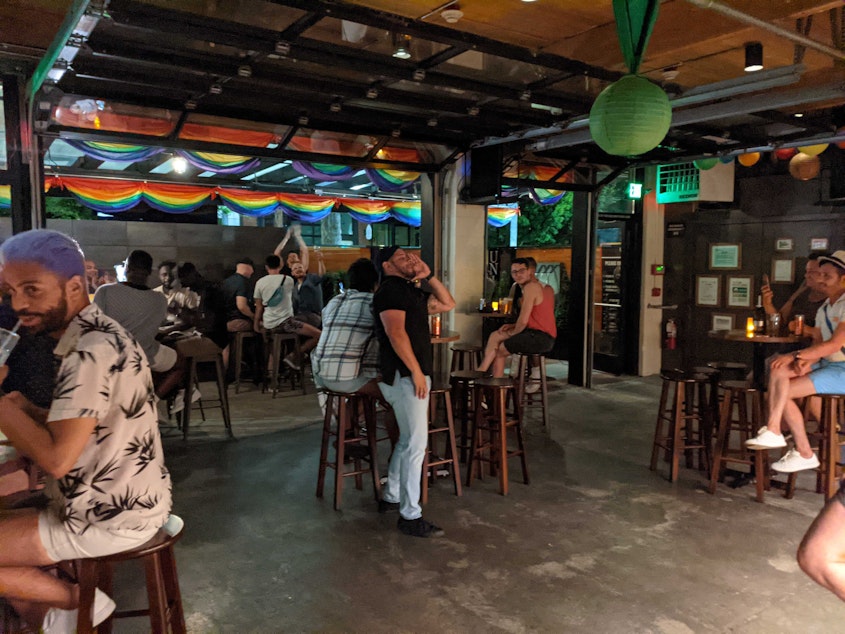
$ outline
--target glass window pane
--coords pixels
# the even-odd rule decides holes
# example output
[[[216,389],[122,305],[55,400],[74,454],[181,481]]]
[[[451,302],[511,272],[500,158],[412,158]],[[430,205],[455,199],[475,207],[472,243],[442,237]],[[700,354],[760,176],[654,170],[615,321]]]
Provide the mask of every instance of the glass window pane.
[[[0,169],[4,170],[8,169],[7,160],[7,144],[6,133],[5,114],[3,98],[3,87],[0,83]]]

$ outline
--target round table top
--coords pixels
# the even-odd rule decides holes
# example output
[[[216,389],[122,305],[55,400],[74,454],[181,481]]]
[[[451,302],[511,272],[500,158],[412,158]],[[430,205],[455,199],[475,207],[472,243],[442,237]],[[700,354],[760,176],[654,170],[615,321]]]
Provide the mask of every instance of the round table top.
[[[747,336],[746,330],[737,329],[732,330],[719,331],[709,331],[708,336],[719,339],[723,339],[731,341],[743,341],[753,343],[798,343],[806,340],[807,337],[792,335],[781,336],[759,335]]]
[[[512,313],[506,314],[500,311],[493,312],[493,311],[472,311],[465,314],[471,315],[475,315],[487,318],[501,319],[515,317],[516,315]]]
[[[439,336],[431,335],[431,344],[437,344],[448,343],[458,341],[460,340],[460,333],[444,329]]]

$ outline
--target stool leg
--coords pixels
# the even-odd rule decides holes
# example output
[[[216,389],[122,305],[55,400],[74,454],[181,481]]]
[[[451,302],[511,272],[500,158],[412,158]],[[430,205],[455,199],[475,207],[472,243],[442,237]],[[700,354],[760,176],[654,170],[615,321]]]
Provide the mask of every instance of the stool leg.
[[[144,562],[146,575],[146,582],[150,614],[151,632],[154,634],[167,634],[166,598],[164,594],[162,566],[161,567],[160,553],[154,553],[144,558]]]
[[[182,423],[183,441],[187,440],[191,414],[191,391],[194,384],[196,373],[196,362],[195,358],[191,358],[191,360],[186,371],[184,386],[185,386],[184,407],[182,411]]]
[[[77,630],[78,634],[93,634],[94,630],[92,620],[92,608],[94,600],[95,591],[98,583],[98,566],[96,561],[92,559],[80,559],[75,561],[76,574],[79,587],[79,604],[77,620]]]
[[[161,552],[164,585],[165,587],[165,595],[168,601],[169,620],[170,630],[171,634],[186,634],[186,628],[177,571],[174,549],[170,546]]]
[[[231,439],[236,439],[232,430],[227,390],[225,384],[225,371],[222,359],[222,355],[218,354],[215,359],[216,375],[218,394],[221,404],[221,409],[227,436]],[[190,405],[186,402],[186,406],[186,410],[190,409]],[[187,434],[187,424],[184,433]]]
[[[839,449],[837,432],[836,428],[837,399],[833,398],[826,398],[823,402],[823,413],[822,418],[824,422],[823,436],[826,447],[824,454],[825,459],[823,463],[824,473],[824,493],[826,502],[835,495],[837,490],[836,471],[837,458],[836,454]]]
[[[273,335],[272,342],[272,349],[271,353],[272,357],[271,381],[272,385],[272,398],[275,398],[277,393],[279,390],[279,369],[282,341],[280,335]]]
[[[474,473],[474,471],[477,465],[480,473],[481,469],[477,456],[479,442],[480,424],[483,418],[483,412],[480,405],[481,401],[480,388],[473,388],[473,396],[476,405],[470,431],[470,444],[468,457],[467,461],[466,486],[470,488]]]
[[[523,481],[526,485],[530,484],[530,480],[528,472],[527,462],[527,458],[525,450],[522,426],[522,421],[523,411],[521,405],[513,396],[511,397],[515,399],[513,405],[516,422],[515,426],[517,445],[520,457],[523,474]]]
[[[767,461],[766,459],[767,453],[765,449],[755,450],[755,457],[754,464],[756,475],[756,501],[762,503],[764,502],[764,493],[766,488],[767,472]]]
[[[715,494],[717,487],[717,483],[724,480],[724,469],[722,457],[727,448],[726,446],[729,436],[730,419],[733,403],[734,392],[731,390],[726,390],[722,404],[719,426],[717,430],[717,437],[710,474],[710,480],[709,493]]]
[[[379,465],[378,460],[376,407],[375,400],[371,398],[364,398],[365,416],[365,420],[367,431],[367,440],[370,450],[370,467],[373,484],[373,487],[376,503],[381,499],[381,486],[379,474]]]
[[[547,381],[545,358],[545,355],[538,355],[541,378],[541,398],[543,422],[544,429],[549,430],[549,411],[548,404]]]
[[[335,478],[335,488],[334,509],[339,511],[342,494],[345,446],[345,439],[346,429],[349,423],[348,403],[346,398],[341,397],[338,410],[337,431],[337,440]]]
[[[234,354],[235,372],[234,382],[235,386],[235,394],[238,394],[239,390],[243,350],[243,333],[237,332],[234,337],[235,356]]]
[[[679,472],[679,460],[681,452],[684,451],[681,433],[685,408],[685,386],[681,383],[676,383],[673,409],[672,426],[672,444],[670,474],[670,482],[676,482]]]
[[[669,383],[665,378],[662,382],[661,393],[659,400],[658,412],[653,442],[652,454],[650,461],[650,470],[654,471],[656,469],[662,435],[662,431],[665,414],[665,409],[668,397]]]
[[[462,496],[462,491],[460,477],[460,473],[454,423],[453,413],[450,396],[445,394],[444,404],[445,408],[448,430],[448,439],[449,445],[448,450],[451,461],[451,469],[455,492],[456,496]]]
[[[321,449],[319,463],[316,497],[321,498],[323,497],[325,478],[328,461],[328,450],[331,432],[331,421],[335,397],[332,395],[327,395],[326,408],[323,427]]]
[[[500,491],[501,495],[508,495],[508,462],[507,439],[507,431],[506,390],[498,389],[497,394],[498,442],[498,450],[499,454],[498,459]]]
[[[421,473],[421,505],[428,504],[429,474],[429,466],[431,451],[432,435],[431,430],[432,424],[435,419],[436,413],[436,404],[435,399],[429,398],[429,408],[427,425],[428,429],[427,434],[427,443],[424,452]]]

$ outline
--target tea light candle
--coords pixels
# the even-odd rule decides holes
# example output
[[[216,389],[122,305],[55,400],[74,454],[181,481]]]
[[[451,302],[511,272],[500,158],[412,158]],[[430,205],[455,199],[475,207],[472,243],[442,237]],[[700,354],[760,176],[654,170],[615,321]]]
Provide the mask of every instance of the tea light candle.
[[[498,312],[498,310],[499,302],[494,300],[494,301],[491,302],[491,305],[493,312]]]
[[[753,338],[755,333],[754,321],[754,317],[748,317],[746,323],[746,338]]]

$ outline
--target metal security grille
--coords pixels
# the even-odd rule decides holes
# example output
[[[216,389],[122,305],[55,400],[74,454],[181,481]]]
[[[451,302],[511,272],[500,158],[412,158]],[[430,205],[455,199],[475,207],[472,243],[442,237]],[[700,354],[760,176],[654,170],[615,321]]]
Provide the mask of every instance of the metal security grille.
[[[658,166],[657,177],[657,203],[663,203],[683,202],[697,199],[700,192],[700,170],[692,163],[679,163],[681,164],[663,165]]]

